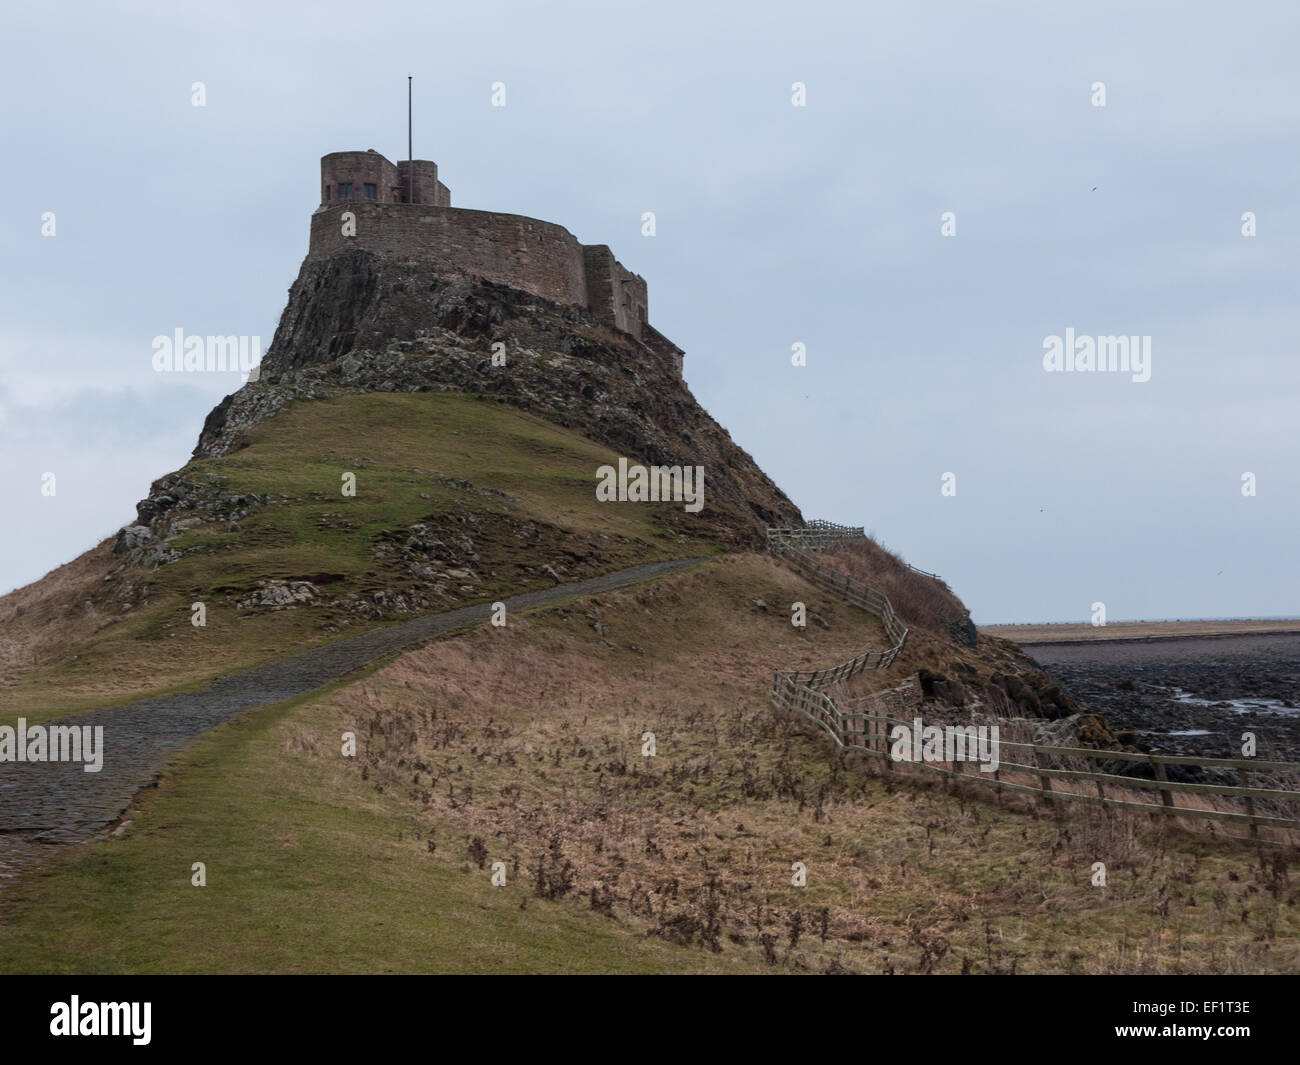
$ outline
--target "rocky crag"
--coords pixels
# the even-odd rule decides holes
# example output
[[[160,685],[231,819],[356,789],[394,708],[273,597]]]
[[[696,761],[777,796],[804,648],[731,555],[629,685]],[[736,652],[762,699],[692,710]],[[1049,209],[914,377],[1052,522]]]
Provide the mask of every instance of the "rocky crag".
[[[477,279],[449,280],[430,265],[354,250],[303,264],[257,378],[223,400],[208,416],[193,455],[197,458],[219,457],[238,449],[247,431],[293,401],[329,398],[351,392],[449,391],[476,394],[507,403],[581,433],[638,463],[705,467],[707,504],[720,501],[740,516],[726,536],[737,547],[759,547],[765,525],[803,524],[799,510],[698,403],[670,365],[668,356],[599,321],[583,308],[556,304],[510,288]],[[155,537],[177,503],[164,478],[138,507],[140,523]],[[494,352],[504,356],[504,365],[494,365]],[[232,511],[246,501],[229,500]]]

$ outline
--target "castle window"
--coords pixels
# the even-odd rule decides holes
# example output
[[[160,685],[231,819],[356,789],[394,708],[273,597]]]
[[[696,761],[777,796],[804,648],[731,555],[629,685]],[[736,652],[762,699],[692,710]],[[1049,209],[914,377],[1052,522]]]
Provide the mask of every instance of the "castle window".
[[[339,183],[339,194],[340,198],[352,198],[352,183]]]
[[[327,203],[330,199],[331,189],[331,185],[325,185],[325,194],[324,198]]]
[[[377,188],[375,183],[365,183],[363,187],[364,197],[370,199],[377,199]]]

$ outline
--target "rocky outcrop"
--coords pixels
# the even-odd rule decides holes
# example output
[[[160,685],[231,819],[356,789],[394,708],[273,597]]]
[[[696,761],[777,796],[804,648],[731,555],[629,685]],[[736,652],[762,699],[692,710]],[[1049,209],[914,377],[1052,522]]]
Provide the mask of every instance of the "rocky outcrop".
[[[318,597],[318,590],[310,581],[258,580],[258,586],[255,591],[237,601],[237,606],[241,609],[268,609],[277,610],[311,603]]]
[[[255,504],[270,502],[269,498],[250,493],[233,493],[220,490],[217,478],[211,474],[189,481],[180,473],[172,473],[154,482],[148,496],[137,504],[137,523],[119,530],[111,552],[129,565],[156,567],[179,559],[182,555],[169,541],[189,529],[214,523],[223,523],[237,530],[237,524]]]
[[[293,401],[322,399],[355,392],[453,391],[488,396],[578,431],[634,461],[648,464],[704,466],[706,473],[706,521],[710,503],[724,502],[740,516],[721,517],[735,546],[758,546],[764,525],[802,524],[798,509],[696,401],[664,356],[630,336],[596,321],[585,309],[555,304],[509,288],[480,281],[447,281],[426,265],[355,251],[304,264],[257,377],[210,412],[193,455],[216,458],[238,448],[246,432]],[[505,359],[504,365],[493,364],[494,344]]]
[[[925,667],[918,669],[917,676],[923,697],[957,707],[986,706],[992,703],[1002,708],[1002,716],[1054,720],[1079,716],[1080,709],[1052,678],[1025,656],[993,655],[987,641],[976,659],[982,668],[957,660],[952,661],[950,669],[963,675],[962,680]]]
[[[949,635],[955,642],[967,647],[973,648],[977,646],[978,633],[976,624],[967,612],[964,617],[946,622],[946,629]]]

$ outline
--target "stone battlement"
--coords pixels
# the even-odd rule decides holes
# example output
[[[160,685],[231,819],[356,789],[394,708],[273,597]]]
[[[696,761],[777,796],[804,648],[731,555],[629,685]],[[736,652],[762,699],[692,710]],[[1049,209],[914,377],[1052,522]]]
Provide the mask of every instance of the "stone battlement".
[[[683,352],[647,323],[647,282],[618,263],[607,245],[582,245],[565,227],[523,216],[450,207],[450,190],[438,180],[436,164],[423,160],[394,164],[374,151],[332,153],[321,158],[321,204],[312,217],[308,260],[320,260],[345,250],[358,249],[393,258],[409,258],[432,264],[451,278],[479,277],[559,303],[587,308],[597,319],[635,337],[669,362],[681,377]]]

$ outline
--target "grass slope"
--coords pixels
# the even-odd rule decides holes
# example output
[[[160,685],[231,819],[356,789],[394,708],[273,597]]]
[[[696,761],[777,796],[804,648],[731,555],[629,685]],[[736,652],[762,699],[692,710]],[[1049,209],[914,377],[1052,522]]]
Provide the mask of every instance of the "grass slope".
[[[698,516],[684,513],[681,503],[600,504],[594,493],[596,467],[618,462],[614,451],[511,407],[452,393],[377,393],[295,404],[252,431],[247,447],[220,459],[191,462],[182,473],[210,490],[271,496],[272,504],[255,506],[234,532],[225,522],[187,529],[172,542],[185,557],[155,570],[134,570],[104,582],[112,559],[105,544],[41,582],[0,599],[0,723],[25,715],[31,722],[198,682],[332,636],[358,631],[377,623],[354,608],[416,584],[400,553],[411,525],[421,522],[464,557],[462,538],[472,540],[476,581],[446,581],[430,608],[384,615],[386,621],[552,585],[542,567],[548,564],[569,581],[650,561],[707,554],[717,550],[710,523],[725,517],[712,503]],[[312,581],[334,604],[275,610],[237,606],[265,578]],[[206,628],[190,625],[193,602],[207,604]],[[356,496],[342,495],[343,473],[356,474]]]
[[[821,666],[883,642],[876,620],[840,604],[765,557],[729,556],[688,574],[538,612],[406,653],[362,679],[285,706],[258,711],[204,738],[136,809],[124,838],[77,848],[9,894],[0,933],[0,969],[17,972],[454,971],[1275,972],[1300,965],[1294,866],[1085,809],[1066,823],[877,775],[844,762],[801,723],[778,720],[766,700],[771,668]],[[831,626],[792,630],[788,605],[801,599]],[[207,862],[208,887],[189,886],[192,862]],[[358,757],[340,757],[341,732],[357,733]],[[493,861],[506,862],[508,886],[489,886]],[[792,862],[807,863],[808,886],[791,886]],[[1107,888],[1091,886],[1094,861],[1108,865]],[[641,755],[644,731],[656,733],[656,756]]]

